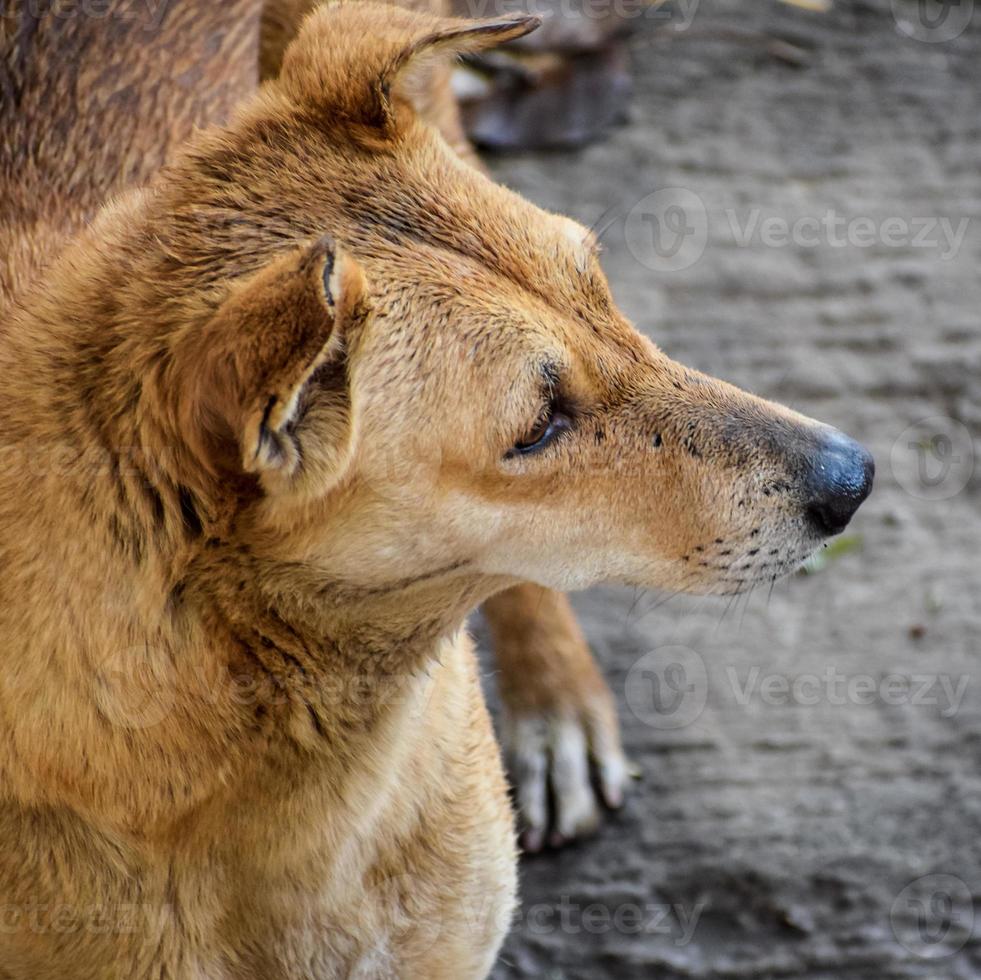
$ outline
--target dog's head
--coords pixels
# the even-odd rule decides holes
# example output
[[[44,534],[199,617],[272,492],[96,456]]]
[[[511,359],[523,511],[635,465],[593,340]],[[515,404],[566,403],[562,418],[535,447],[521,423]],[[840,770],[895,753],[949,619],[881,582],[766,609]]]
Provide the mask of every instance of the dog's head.
[[[140,397],[155,440],[174,451],[174,480],[191,489],[205,538],[228,538],[318,576],[371,591],[475,575],[497,585],[522,578],[565,589],[605,580],[703,592],[736,592],[791,570],[827,536],[841,530],[870,490],[873,461],[861,447],[831,428],[678,365],[632,328],[613,302],[588,230],[565,218],[544,212],[461,162],[411,107],[414,81],[436,54],[474,49],[518,36],[535,26],[532,18],[477,22],[444,20],[361,3],[319,10],[308,20],[274,81],[224,130],[203,134],[138,205],[142,231],[127,231],[128,314],[130,338],[111,352],[130,351],[133,374],[146,374]]]

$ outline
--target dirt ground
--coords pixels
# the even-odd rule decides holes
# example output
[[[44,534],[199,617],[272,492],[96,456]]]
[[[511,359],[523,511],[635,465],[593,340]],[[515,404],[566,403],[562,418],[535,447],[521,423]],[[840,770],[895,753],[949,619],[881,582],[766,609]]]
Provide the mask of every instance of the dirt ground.
[[[720,600],[671,599],[608,587],[575,597],[585,628],[620,703],[627,751],[643,772],[625,808],[588,844],[523,862],[521,913],[493,976],[559,978],[937,978],[981,978],[981,763],[981,467],[973,468],[981,415],[981,13],[953,40],[916,40],[916,4],[841,0],[823,16],[774,3],[701,0],[686,31],[673,29],[682,11],[643,23],[633,43],[638,91],[630,122],[602,144],[575,154],[512,157],[493,164],[498,177],[533,200],[598,227],[615,295],[637,324],[676,358],[836,425],[868,444],[878,462],[875,492],[849,529],[851,549],[814,574],[799,575],[730,609]],[[802,50],[789,59],[766,38],[789,40]]]

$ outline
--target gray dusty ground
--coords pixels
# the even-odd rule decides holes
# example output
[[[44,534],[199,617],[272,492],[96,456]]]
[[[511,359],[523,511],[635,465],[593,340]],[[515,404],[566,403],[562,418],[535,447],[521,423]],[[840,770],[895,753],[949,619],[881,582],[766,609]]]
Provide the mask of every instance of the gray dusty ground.
[[[577,597],[576,604],[621,705],[626,745],[644,773],[625,809],[588,845],[523,863],[523,908],[494,977],[603,978],[981,978],[981,837],[981,570],[981,470],[967,481],[981,422],[981,9],[958,40],[930,44],[903,36],[887,2],[839,2],[824,16],[774,4],[702,0],[687,32],[646,25],[635,40],[638,92],[632,123],[579,155],[513,158],[494,165],[499,178],[542,204],[604,228],[605,265],[620,302],[641,328],[681,360],[836,424],[868,443],[879,461],[876,491],[852,526],[863,548],[727,611],[718,600],[673,599],[655,609],[659,597],[606,588]],[[676,188],[660,230],[692,228],[679,257],[687,262],[705,232],[705,252],[685,270],[652,243],[654,204],[642,202],[631,224],[609,219],[659,188]],[[779,246],[779,229],[748,228],[755,208],[759,217],[869,219],[841,246],[846,230],[799,229],[807,241]],[[768,51],[764,33],[799,42],[805,64],[794,68]],[[922,218],[970,222],[959,247],[912,220]],[[906,428],[933,416],[960,421],[973,436],[942,421]]]

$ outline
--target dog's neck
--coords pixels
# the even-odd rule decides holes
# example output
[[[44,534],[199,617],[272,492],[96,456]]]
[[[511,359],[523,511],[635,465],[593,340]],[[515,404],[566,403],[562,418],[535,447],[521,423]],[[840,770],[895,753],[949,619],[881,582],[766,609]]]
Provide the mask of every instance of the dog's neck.
[[[440,642],[461,628],[468,613],[487,597],[510,583],[475,572],[462,563],[381,585],[364,587],[331,578],[328,572],[306,564],[261,557],[242,546],[213,541],[190,567],[187,591],[180,597],[210,624],[228,629],[261,670],[300,669],[311,679],[356,675],[364,681],[414,672],[424,667]]]

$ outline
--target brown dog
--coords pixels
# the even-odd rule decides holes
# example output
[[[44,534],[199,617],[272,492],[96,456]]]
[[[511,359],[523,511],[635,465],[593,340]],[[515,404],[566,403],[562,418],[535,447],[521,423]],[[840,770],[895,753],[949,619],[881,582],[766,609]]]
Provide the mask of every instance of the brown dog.
[[[0,222],[0,252],[7,260],[0,270],[0,310],[49,262],[71,230],[93,217],[106,200],[154,177],[167,155],[191,135],[194,127],[225,121],[232,106],[252,94],[257,84],[256,42],[264,78],[277,75],[284,52],[316,0],[267,0],[258,29],[260,0],[221,5],[217,12],[150,4],[144,9],[127,0],[102,5],[108,15],[85,18],[86,6],[31,0],[10,6],[0,25],[0,51],[6,52],[10,75],[0,77],[10,97],[1,103],[5,135],[0,150],[7,160],[0,173],[0,188],[11,207]],[[484,609],[497,641],[505,711],[501,720],[503,738],[512,769],[525,849],[534,850],[588,833],[598,824],[601,808],[594,794],[590,760],[605,804],[619,806],[628,779],[614,704],[564,595],[522,584],[491,598]],[[412,104],[467,161],[480,165],[462,130],[449,85],[449,63],[444,58],[415,73]],[[521,683],[506,682],[515,671]]]
[[[365,4],[317,10],[285,55],[281,73],[222,127],[201,132],[149,186],[112,202],[45,267],[59,234],[87,213],[66,149],[82,122],[64,107],[67,93],[7,85],[21,115],[53,124],[10,136],[31,149],[35,194],[16,195],[4,239],[11,304],[0,341],[2,461],[0,479],[2,809],[0,977],[27,978],[472,977],[488,972],[514,902],[514,847],[505,787],[462,621],[478,602],[528,579],[562,590],[606,579],[706,592],[731,593],[786,572],[849,519],[871,487],[870,457],[838,432],[672,363],[616,312],[587,233],[571,221],[541,212],[466,165],[411,105],[436,54],[486,47],[531,29],[530,18],[466,23]],[[254,10],[236,3],[171,11],[138,64],[81,64],[87,83],[113,77],[87,115],[111,114],[139,161],[147,127],[174,134],[202,112],[216,30],[226,26],[226,74],[253,55]],[[177,76],[187,95],[161,106],[137,75]],[[42,45],[84,36],[87,24],[36,31]],[[5,40],[8,67],[33,43],[30,27]]]

